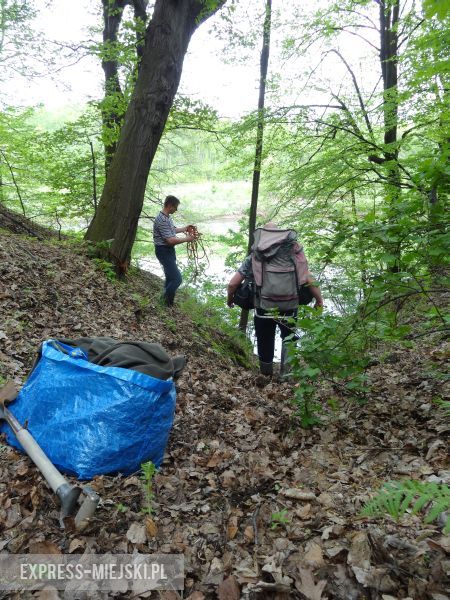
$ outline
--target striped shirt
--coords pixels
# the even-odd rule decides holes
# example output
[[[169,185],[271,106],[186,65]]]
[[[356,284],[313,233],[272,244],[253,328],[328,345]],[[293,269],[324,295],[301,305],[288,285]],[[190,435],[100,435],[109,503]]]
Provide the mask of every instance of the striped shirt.
[[[176,229],[171,217],[160,211],[154,221],[153,230],[153,237],[155,245],[167,245],[166,242],[167,239],[176,236]]]
[[[239,268],[238,271],[240,273],[246,278],[253,278],[252,260],[252,256],[250,253],[243,262]]]

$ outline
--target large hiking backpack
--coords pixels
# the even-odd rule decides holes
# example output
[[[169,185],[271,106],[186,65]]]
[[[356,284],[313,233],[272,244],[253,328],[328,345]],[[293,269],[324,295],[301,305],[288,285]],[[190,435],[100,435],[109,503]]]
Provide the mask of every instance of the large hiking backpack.
[[[252,269],[255,282],[255,307],[263,309],[277,309],[281,311],[288,311],[295,310],[299,303],[299,289],[307,280],[308,272],[308,265],[302,248],[297,242],[297,233],[293,230],[288,230],[257,228],[254,234],[254,242],[252,248]]]

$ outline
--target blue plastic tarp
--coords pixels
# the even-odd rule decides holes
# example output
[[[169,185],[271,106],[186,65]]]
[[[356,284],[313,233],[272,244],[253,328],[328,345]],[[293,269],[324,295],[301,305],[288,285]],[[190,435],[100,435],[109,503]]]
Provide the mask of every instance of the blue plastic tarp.
[[[26,421],[28,430],[58,469],[74,475],[81,479],[90,479],[96,475],[119,472],[129,474],[139,469],[142,462],[151,460],[158,468],[161,464],[173,420],[176,401],[175,385],[172,380],[161,380],[133,370],[116,367],[104,367],[88,362],[82,350],[64,346],[72,355],[68,355],[52,346],[52,339],[42,345],[42,356],[14,402],[9,409],[23,426]],[[8,443],[21,450],[20,445],[7,424],[2,424],[0,429],[6,432]]]

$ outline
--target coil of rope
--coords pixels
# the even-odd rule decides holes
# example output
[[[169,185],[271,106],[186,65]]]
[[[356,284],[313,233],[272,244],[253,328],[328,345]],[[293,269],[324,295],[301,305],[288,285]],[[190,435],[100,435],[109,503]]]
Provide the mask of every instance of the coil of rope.
[[[187,233],[195,239],[187,243],[187,253],[188,261],[192,264],[193,268],[193,274],[194,278],[198,276],[200,272],[200,261],[206,258],[207,263],[209,267],[209,261],[205,247],[202,238],[202,234],[198,230],[196,226],[192,225],[187,227]]]

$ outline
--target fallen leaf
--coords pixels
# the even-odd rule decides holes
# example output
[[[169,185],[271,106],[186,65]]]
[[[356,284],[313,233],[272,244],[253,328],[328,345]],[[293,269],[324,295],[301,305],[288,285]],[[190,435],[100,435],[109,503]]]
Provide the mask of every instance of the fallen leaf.
[[[25,463],[21,463],[16,470],[16,473],[20,476],[22,476],[28,473],[29,472],[29,468],[28,467]]]
[[[223,460],[222,453],[218,451],[216,451],[211,457],[208,461],[207,465],[207,468],[214,468],[219,465],[222,461]]]
[[[157,526],[153,519],[151,517],[147,516],[145,520],[145,526],[147,534],[150,538],[152,538],[156,537],[157,533]]]
[[[255,582],[258,580],[258,576],[256,572],[253,558],[249,555],[244,559],[235,564],[234,569],[234,573],[239,583],[248,582]]]
[[[219,600],[239,600],[241,596],[240,595],[240,588],[235,577],[231,574],[227,579],[223,580],[220,584],[217,592]]]
[[[335,501],[331,495],[332,494],[330,494],[326,492],[322,492],[317,498],[320,504],[328,508],[332,507],[335,503]]]
[[[254,528],[251,526],[249,525],[245,527],[244,533],[244,537],[247,542],[252,542],[254,539]]]
[[[341,544],[340,545],[339,543],[332,546],[326,548],[325,551],[327,555],[328,556],[332,558],[336,556],[341,552],[347,550],[347,548]]]
[[[381,592],[387,592],[394,591],[397,587],[397,585],[389,576],[387,569],[379,568],[362,569],[356,566],[352,566],[352,569],[358,582],[362,584],[365,587],[369,587]]]
[[[7,383],[0,387],[0,404],[6,404],[10,401],[15,399],[18,393],[18,389],[16,385],[12,381],[8,381]]]
[[[137,544],[145,543],[147,539],[146,533],[146,529],[145,525],[141,525],[138,523],[133,523],[128,530],[126,536],[128,540],[132,543]]]
[[[237,516],[233,515],[229,518],[227,526],[227,539],[230,540],[234,539],[238,531],[238,520]]]
[[[223,487],[228,488],[229,488],[233,487],[236,481],[236,474],[231,470],[227,470],[222,473],[222,481]]]
[[[29,545],[29,550],[30,554],[62,554],[61,549],[54,543],[50,541],[45,540],[40,542],[35,542]]]
[[[38,591],[33,597],[39,600],[59,600],[61,597],[57,589],[53,587],[44,587],[43,589]]]
[[[312,492],[302,490],[298,488],[288,488],[290,489],[283,490],[282,493],[285,497],[294,499],[298,500],[307,501],[315,500],[316,498],[315,494]]]
[[[131,486],[141,487],[141,483],[138,477],[134,476],[131,476],[126,478],[122,485],[125,488]]]
[[[359,531],[353,536],[349,553],[347,559],[348,564],[355,566],[361,569],[367,569],[370,567],[371,551],[367,534],[363,531]]]
[[[204,580],[205,584],[214,585],[218,585],[222,582],[223,578],[223,574],[224,570],[222,561],[218,557],[214,557],[211,562],[209,571]]]
[[[446,554],[450,553],[450,535],[446,535],[448,536],[443,536],[437,540],[427,539],[426,541],[429,546],[443,550]]]
[[[20,509],[20,506],[17,504],[13,504],[7,511],[5,526],[6,529],[10,529],[20,521],[21,521],[22,517]]]
[[[311,504],[304,504],[306,505],[302,505],[295,509],[295,514],[301,519],[306,519],[310,517],[311,511]]]
[[[324,565],[323,553],[322,548],[318,543],[312,541],[307,545],[304,560],[307,565],[314,568],[318,568]]]
[[[85,541],[81,539],[77,538],[74,538],[71,542],[69,546],[69,554],[73,553],[73,552],[79,548],[84,548],[85,546]]]
[[[250,406],[244,409],[244,415],[247,421],[251,424],[259,422],[261,422],[264,420],[264,416],[262,412],[257,410]]]
[[[326,580],[319,580],[317,584],[314,581],[314,577],[312,571],[308,569],[300,568],[299,567],[300,581],[296,580],[295,585],[298,591],[302,593],[308,600],[322,600],[322,593],[326,585]]]
[[[38,490],[36,486],[33,486],[30,492],[30,498],[33,508],[37,508],[40,504],[41,500],[41,497]]]

